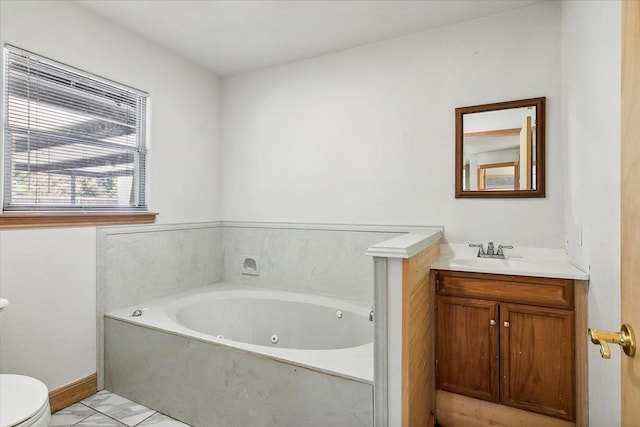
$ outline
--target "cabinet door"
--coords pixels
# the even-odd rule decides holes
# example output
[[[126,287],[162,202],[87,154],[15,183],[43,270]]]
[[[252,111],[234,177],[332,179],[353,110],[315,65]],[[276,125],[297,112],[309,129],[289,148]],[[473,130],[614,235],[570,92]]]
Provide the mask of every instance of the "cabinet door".
[[[503,404],[537,412],[569,420],[575,419],[575,377],[574,312],[567,310],[512,304],[501,304],[500,315],[501,399]]]
[[[497,402],[499,398],[498,377],[498,304],[492,301],[464,298],[437,296],[436,365],[437,388],[489,401]]]

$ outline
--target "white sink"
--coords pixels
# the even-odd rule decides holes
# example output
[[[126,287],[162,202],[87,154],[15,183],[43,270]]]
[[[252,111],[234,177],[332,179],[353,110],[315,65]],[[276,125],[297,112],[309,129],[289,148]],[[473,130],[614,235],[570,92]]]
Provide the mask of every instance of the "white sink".
[[[522,269],[523,268],[532,267],[533,263],[528,262],[521,259],[514,258],[506,259],[484,258],[479,258],[452,258],[449,262],[450,265],[455,265],[471,267],[490,268]]]
[[[441,256],[433,262],[431,269],[441,270],[527,276],[588,280],[589,274],[575,267],[569,262],[563,249],[533,248],[519,247],[513,250],[505,251],[506,259],[486,258],[477,257],[477,251],[466,244],[449,244],[441,246]]]

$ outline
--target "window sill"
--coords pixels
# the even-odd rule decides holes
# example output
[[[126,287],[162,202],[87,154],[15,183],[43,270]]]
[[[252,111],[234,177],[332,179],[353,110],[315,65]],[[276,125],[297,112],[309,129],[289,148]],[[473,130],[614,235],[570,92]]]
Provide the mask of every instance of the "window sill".
[[[0,214],[0,229],[34,228],[55,227],[100,226],[109,225],[142,224],[147,224],[154,223],[158,213],[140,212],[89,212],[83,213],[77,212],[41,212],[37,213],[10,213]]]

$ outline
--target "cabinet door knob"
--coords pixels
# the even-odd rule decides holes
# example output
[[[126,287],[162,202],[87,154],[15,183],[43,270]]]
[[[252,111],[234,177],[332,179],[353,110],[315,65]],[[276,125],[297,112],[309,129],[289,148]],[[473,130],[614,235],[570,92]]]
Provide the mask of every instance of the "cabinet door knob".
[[[503,325],[507,328],[510,327],[510,323],[508,321],[504,321]]]
[[[492,319],[489,321],[489,323],[491,326],[495,326],[496,325],[496,321]]]

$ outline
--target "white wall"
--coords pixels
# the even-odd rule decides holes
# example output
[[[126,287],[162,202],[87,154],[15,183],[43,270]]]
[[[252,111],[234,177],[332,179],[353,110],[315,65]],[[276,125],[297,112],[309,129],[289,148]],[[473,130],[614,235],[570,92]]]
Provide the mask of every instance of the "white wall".
[[[3,312],[0,327],[0,373],[17,373],[34,376],[45,382],[50,389],[54,389],[95,372],[96,321],[95,316],[96,233],[93,227],[82,228],[5,231],[0,232],[0,294],[11,302]]]
[[[150,209],[159,212],[158,223],[176,223],[219,220],[218,79],[212,74],[182,58],[70,2],[64,1],[4,1],[0,2],[0,42],[14,45],[113,80],[146,91],[150,94]],[[0,231],[0,294],[13,303],[4,311],[0,341],[0,371],[28,373],[42,379],[52,390],[95,372],[96,260],[95,227],[78,229],[53,229]]]
[[[561,247],[564,239],[563,212],[564,187],[560,73],[560,26],[559,3],[547,2],[525,9],[277,67],[224,78],[221,91],[222,191],[223,217],[227,220],[246,220],[394,224],[443,224],[448,241],[493,241],[519,245]],[[454,111],[456,107],[539,96],[547,96],[547,197],[542,199],[496,200],[454,199]]]
[[[590,1],[586,2],[562,2],[563,115],[566,156],[565,222],[567,233],[567,246],[570,258],[577,264],[590,269],[589,310],[588,326],[613,331],[620,329],[620,144],[621,10],[619,1]],[[590,426],[620,425],[620,353],[617,348],[612,349],[612,360],[600,359],[598,346],[589,345],[589,390]],[[582,244],[580,246],[578,228],[582,223]]]

